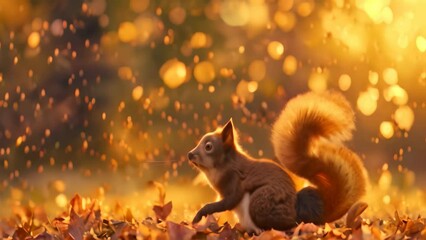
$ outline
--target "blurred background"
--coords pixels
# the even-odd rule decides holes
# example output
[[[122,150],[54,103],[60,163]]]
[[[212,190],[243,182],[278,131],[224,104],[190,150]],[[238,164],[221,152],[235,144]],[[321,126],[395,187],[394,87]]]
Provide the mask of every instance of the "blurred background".
[[[426,2],[421,0],[127,0],[120,1],[105,0],[0,0],[0,201],[4,214],[19,205],[42,206],[51,209],[62,209],[75,192],[113,204],[119,202],[134,209],[149,208],[154,198],[153,180],[164,183],[170,198],[184,210],[199,207],[190,204],[211,200],[214,194],[186,161],[186,154],[203,134],[214,129],[232,117],[241,137],[242,146],[254,157],[274,157],[269,139],[271,125],[287,101],[296,95],[310,90],[320,92],[330,88],[344,93],[355,110],[357,130],[348,145],[363,158],[373,184],[379,187],[379,204],[397,206],[401,203],[422,204],[424,198],[422,188],[425,184],[426,110]]]

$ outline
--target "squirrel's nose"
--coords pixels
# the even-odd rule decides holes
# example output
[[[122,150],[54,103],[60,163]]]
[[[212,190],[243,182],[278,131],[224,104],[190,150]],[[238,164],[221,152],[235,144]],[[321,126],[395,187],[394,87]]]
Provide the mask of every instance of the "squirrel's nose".
[[[190,151],[187,155],[188,159],[191,160],[194,158],[194,154],[191,152]]]

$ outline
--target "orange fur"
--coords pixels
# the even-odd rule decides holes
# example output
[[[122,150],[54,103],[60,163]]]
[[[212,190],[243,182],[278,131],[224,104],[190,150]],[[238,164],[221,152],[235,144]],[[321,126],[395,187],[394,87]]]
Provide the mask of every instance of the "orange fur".
[[[324,220],[328,222],[333,221],[343,216],[352,205],[364,195],[366,186],[366,172],[361,161],[357,155],[343,145],[343,142],[352,139],[352,132],[355,128],[354,119],[354,114],[349,104],[342,95],[335,92],[327,92],[322,94],[308,93],[300,95],[289,101],[272,127],[272,141],[276,156],[283,164],[287,168],[299,176],[307,179],[316,186],[324,201],[325,211]]]

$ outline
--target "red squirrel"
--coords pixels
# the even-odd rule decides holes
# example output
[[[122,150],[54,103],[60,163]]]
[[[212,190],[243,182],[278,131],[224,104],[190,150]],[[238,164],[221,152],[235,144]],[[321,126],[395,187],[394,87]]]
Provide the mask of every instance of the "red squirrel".
[[[340,218],[365,194],[367,181],[366,171],[359,157],[342,143],[352,138],[352,132],[355,128],[353,111],[346,99],[340,93],[328,91],[320,94],[311,92],[299,95],[288,102],[272,127],[272,142],[275,154],[280,163],[267,159],[256,159],[246,154],[238,143],[238,137],[231,119],[222,127],[203,136],[196,147],[188,153],[189,162],[205,174],[211,185],[221,197],[220,201],[207,204],[199,210],[193,220],[194,224],[200,221],[203,216],[227,210],[234,210],[242,227],[248,232],[255,233],[270,229],[287,230],[302,222],[320,224],[334,221]],[[297,192],[293,181],[287,170],[308,180],[313,186],[307,187]]]

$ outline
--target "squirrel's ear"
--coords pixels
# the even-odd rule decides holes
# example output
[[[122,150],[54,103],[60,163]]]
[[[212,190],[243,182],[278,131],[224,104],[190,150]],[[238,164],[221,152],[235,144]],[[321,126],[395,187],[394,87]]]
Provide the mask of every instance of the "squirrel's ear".
[[[225,149],[229,149],[234,147],[234,137],[232,117],[225,125],[222,130],[221,134],[223,143]]]

